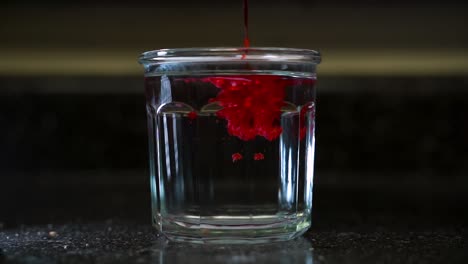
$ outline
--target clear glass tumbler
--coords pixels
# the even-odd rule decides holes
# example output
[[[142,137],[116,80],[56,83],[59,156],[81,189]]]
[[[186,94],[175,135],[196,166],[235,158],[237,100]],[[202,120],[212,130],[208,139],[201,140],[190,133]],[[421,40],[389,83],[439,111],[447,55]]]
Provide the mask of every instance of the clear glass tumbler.
[[[314,152],[316,66],[320,61],[320,54],[313,50],[278,48],[193,48],[189,49],[167,49],[144,52],[139,59],[145,70],[145,85],[149,141],[150,173],[153,225],[170,240],[200,243],[257,243],[289,240],[302,234],[309,228],[311,221]]]

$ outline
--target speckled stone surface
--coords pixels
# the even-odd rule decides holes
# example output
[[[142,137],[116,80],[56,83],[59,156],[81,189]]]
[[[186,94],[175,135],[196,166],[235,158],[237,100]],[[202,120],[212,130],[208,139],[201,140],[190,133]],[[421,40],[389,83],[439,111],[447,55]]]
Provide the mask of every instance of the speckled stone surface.
[[[89,224],[75,223],[57,226],[52,225],[38,226],[24,226],[19,228],[0,231],[0,262],[7,263],[308,263],[467,263],[468,259],[467,230],[454,228],[428,229],[416,231],[396,230],[381,228],[364,231],[311,230],[303,237],[289,242],[259,245],[198,245],[169,242],[163,237],[157,235],[151,226],[109,220],[105,222]]]
[[[147,134],[142,77],[25,77],[0,77],[0,197],[0,263],[308,263],[464,263],[468,263],[468,162],[468,121],[468,77],[379,77],[319,78],[317,103],[317,150],[314,181],[313,227],[303,238],[287,243],[251,246],[213,246],[170,243],[158,236],[150,225],[150,196],[147,149]]]

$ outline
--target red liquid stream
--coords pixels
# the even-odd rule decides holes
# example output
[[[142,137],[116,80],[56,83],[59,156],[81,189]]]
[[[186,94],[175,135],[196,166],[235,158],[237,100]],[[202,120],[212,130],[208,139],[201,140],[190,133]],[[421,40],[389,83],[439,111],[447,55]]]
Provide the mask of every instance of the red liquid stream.
[[[248,32],[248,0],[244,0],[243,2],[244,20],[244,39],[243,43],[245,48],[251,47],[250,46],[250,42]]]
[[[313,85],[316,81],[312,79],[303,79],[297,80],[276,75],[241,75],[237,76],[219,76],[190,79],[185,79],[184,82],[198,82],[196,81],[209,82],[221,90],[215,98],[211,98],[209,102],[216,102],[223,108],[216,113],[218,117],[227,121],[227,129],[229,134],[245,141],[253,140],[258,136],[263,137],[270,141],[277,139],[283,131],[279,121],[281,113],[281,109],[284,105],[285,90],[287,86],[291,86],[301,84]],[[244,48],[250,48],[250,41],[248,31],[248,0],[243,0],[244,22]],[[238,152],[232,155],[232,161],[237,162],[243,159],[243,155]],[[257,161],[264,159],[264,154],[259,152],[254,154],[253,159]],[[305,135],[305,127],[300,127],[299,136],[302,139]],[[189,119],[193,120],[198,117],[194,111],[188,114]],[[300,120],[304,119],[305,107],[300,111]],[[245,59],[246,53],[244,53],[241,59]]]

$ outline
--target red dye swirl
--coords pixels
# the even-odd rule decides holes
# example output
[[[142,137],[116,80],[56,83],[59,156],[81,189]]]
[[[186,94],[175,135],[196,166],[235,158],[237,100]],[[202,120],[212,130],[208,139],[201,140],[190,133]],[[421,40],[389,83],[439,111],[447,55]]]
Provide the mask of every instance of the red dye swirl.
[[[282,106],[284,106],[285,86],[292,83],[291,80],[281,76],[273,75],[248,75],[250,76],[208,77],[202,80],[212,83],[221,90],[213,101],[217,101],[223,108],[216,113],[218,117],[227,120],[227,129],[229,134],[237,137],[243,140],[252,140],[257,136],[261,136],[271,141],[279,137],[282,131],[279,121]]]
[[[223,108],[216,112],[218,117],[227,121],[227,130],[230,135],[246,141],[252,140],[259,136],[263,137],[270,141],[277,139],[283,131],[280,125],[281,108],[285,105],[285,90],[288,86],[307,85],[314,85],[315,80],[307,78],[294,78],[277,75],[230,75],[228,76],[213,76],[201,78],[183,78],[184,83],[199,82],[209,82],[220,90],[215,98],[209,98],[208,102],[212,103],[216,102]],[[305,135],[305,112],[310,108],[307,106],[303,106],[300,113],[301,125],[299,133],[301,140]],[[192,120],[197,118],[196,112],[190,112],[188,118]]]

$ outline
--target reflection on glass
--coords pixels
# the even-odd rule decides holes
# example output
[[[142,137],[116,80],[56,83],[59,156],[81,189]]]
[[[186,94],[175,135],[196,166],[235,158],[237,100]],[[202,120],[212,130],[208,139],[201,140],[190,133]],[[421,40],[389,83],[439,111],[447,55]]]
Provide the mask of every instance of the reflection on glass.
[[[152,262],[160,264],[187,263],[197,264],[198,263],[263,263],[274,264],[272,263],[288,264],[292,263],[303,264],[314,264],[314,257],[311,244],[307,239],[303,237],[287,242],[251,245],[205,245],[170,242],[162,236],[155,243],[155,245],[150,249]]]

